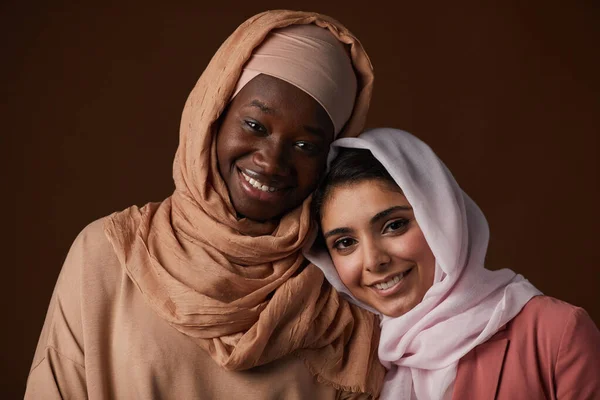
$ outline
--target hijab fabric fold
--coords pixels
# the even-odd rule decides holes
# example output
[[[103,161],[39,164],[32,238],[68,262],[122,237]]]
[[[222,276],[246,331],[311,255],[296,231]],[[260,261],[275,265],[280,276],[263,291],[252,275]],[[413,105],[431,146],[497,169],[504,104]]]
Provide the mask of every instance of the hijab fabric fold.
[[[401,189],[413,208],[415,217],[436,259],[434,283],[417,306],[402,316],[395,318],[382,316],[382,330],[378,353],[381,361],[388,368],[381,399],[407,400],[412,399],[451,399],[458,362],[468,352],[491,337],[517,314],[532,297],[541,294],[528,280],[508,269],[492,271],[483,267],[489,236],[488,224],[480,209],[459,186],[443,163],[427,145],[409,133],[394,129],[384,128],[370,130],[355,138],[337,139],[332,145],[329,160],[333,160],[340,148],[368,149],[390,174]],[[305,255],[322,270],[333,286],[359,304],[343,284],[325,249],[314,247]]]
[[[343,26],[329,17],[313,13],[280,10],[258,14],[245,22],[221,45],[189,96],[182,114],[179,145],[174,162],[173,171],[176,188],[172,196],[160,203],[152,203],[140,208],[134,207],[112,215],[105,224],[105,232],[126,272],[155,311],[177,330],[191,338],[225,369],[241,370],[264,364],[290,354],[300,357],[319,381],[343,390],[378,395],[385,371],[377,359],[378,326],[374,317],[341,299],[327,283],[319,269],[307,263],[300,252],[313,230],[309,214],[310,198],[277,222],[259,223],[246,219],[237,219],[224,182],[219,175],[216,156],[215,124],[231,97],[245,63],[271,30],[295,24],[315,24],[328,30],[349,48],[358,83],[354,109],[340,136],[356,136],[364,125],[373,85],[372,66],[359,41]]]
[[[325,109],[334,125],[334,135],[338,134],[348,119],[353,109],[357,86],[355,74],[345,46],[326,29],[312,24],[308,25],[295,25],[273,31],[266,37],[264,42],[254,51],[252,57],[245,65],[234,92],[234,96],[252,79],[260,74],[266,74],[283,80],[301,89],[312,97]]]

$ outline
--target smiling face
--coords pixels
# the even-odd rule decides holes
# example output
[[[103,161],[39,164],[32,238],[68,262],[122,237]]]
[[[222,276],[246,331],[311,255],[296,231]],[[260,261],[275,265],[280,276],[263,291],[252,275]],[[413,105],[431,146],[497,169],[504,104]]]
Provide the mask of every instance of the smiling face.
[[[277,218],[301,204],[315,188],[324,170],[329,146],[333,138],[333,125],[326,111],[309,95],[300,89],[284,81],[265,75],[259,75],[248,83],[231,102],[221,120],[217,135],[217,154],[219,171],[227,186],[233,206],[240,215],[256,221],[265,221]]]
[[[396,317],[403,315],[421,302],[426,292],[433,284],[435,268],[435,258],[416,220],[411,206],[398,187],[381,179],[373,179],[352,183],[347,183],[331,187],[321,209],[321,226],[328,250],[341,280],[356,298],[387,316]]]

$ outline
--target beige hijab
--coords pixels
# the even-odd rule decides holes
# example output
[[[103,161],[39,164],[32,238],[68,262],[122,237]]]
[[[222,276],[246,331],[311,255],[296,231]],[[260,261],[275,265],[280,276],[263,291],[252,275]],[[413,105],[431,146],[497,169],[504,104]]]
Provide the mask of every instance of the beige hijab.
[[[174,162],[175,193],[161,203],[129,208],[106,219],[105,232],[126,272],[156,312],[176,329],[193,339],[222,367],[232,370],[241,370],[267,363],[292,353],[302,358],[318,380],[343,390],[378,395],[385,371],[377,360],[378,322],[373,315],[346,302],[327,284],[321,271],[304,259],[300,251],[313,230],[309,213],[310,199],[275,223],[259,223],[246,219],[238,220],[217,167],[214,125],[232,95],[244,64],[270,30],[294,24],[315,24],[330,30],[341,42],[348,44],[358,83],[355,109],[339,136],[357,136],[363,128],[372,91],[373,77],[371,64],[359,41],[342,25],[329,17],[313,13],[280,10],[261,13],[244,22],[222,45],[214,56],[189,96],[183,112],[180,130],[180,142]]]

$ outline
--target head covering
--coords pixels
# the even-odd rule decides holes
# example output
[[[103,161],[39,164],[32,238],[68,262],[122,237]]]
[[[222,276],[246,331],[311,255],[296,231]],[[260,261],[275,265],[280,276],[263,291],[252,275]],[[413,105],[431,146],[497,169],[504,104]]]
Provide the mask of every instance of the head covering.
[[[310,198],[276,222],[262,223],[238,218],[229,198],[227,188],[218,171],[214,125],[230,99],[245,63],[271,30],[294,24],[315,24],[327,29],[342,42],[350,45],[352,60],[359,79],[355,108],[341,135],[357,135],[363,127],[371,95],[373,78],[371,64],[359,41],[343,26],[329,17],[313,13],[280,10],[258,14],[242,24],[222,45],[214,56],[189,96],[182,115],[179,144],[173,167],[176,190],[166,201],[127,209],[109,217],[105,224],[105,232],[129,278],[134,282],[150,306],[173,327],[193,340],[224,368],[231,370],[248,369],[291,354],[301,357],[318,380],[344,390],[378,395],[385,371],[377,359],[378,324],[371,315],[340,300],[336,292],[328,287],[320,270],[306,262],[300,251],[311,230],[309,211]]]
[[[447,168],[427,145],[409,133],[393,129],[374,129],[354,138],[339,139],[332,144],[331,161],[340,148],[368,149],[385,168],[399,186],[413,208],[415,217],[436,259],[434,283],[425,295],[421,303],[405,314],[396,318],[382,316],[382,332],[379,347],[379,358],[389,370],[382,394],[383,399],[442,399],[451,393],[459,359],[476,346],[484,342],[515,316],[532,297],[541,293],[523,277],[508,269],[490,271],[483,266],[489,237],[488,224],[481,210],[460,188]],[[320,268],[336,289],[351,296],[341,281],[325,249],[314,247],[305,255]]]
[[[261,45],[255,49],[252,56],[245,66],[235,89],[233,97],[252,79],[261,73],[281,79],[301,89],[315,99],[327,112],[334,125],[334,134],[338,134],[350,116],[356,96],[357,86],[356,78],[349,55],[344,45],[327,30],[312,24],[310,25],[296,25],[272,31]]]

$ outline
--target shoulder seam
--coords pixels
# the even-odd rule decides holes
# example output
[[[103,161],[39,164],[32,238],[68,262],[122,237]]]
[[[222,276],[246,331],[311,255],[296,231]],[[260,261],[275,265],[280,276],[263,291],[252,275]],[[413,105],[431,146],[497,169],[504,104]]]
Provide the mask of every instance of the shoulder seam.
[[[50,301],[50,307],[52,308],[47,311],[52,313],[51,314],[48,319],[49,323],[48,331],[52,331],[55,324],[56,303],[59,299],[55,298],[56,292],[56,288],[61,277],[59,273],[57,280]],[[35,355],[37,355],[37,348],[34,357],[34,363],[30,369],[29,375],[34,370],[46,359],[46,355],[40,358],[40,360],[35,364]],[[49,347],[49,337],[47,334],[46,338],[44,345],[44,351]],[[43,336],[45,327],[45,321],[42,327],[41,335]]]
[[[46,348],[47,350],[50,349],[52,350],[61,357],[68,360],[77,366],[81,367],[81,368],[85,369],[85,366],[74,360],[62,353],[57,349],[53,346],[48,345]]]
[[[58,356],[67,360],[79,367],[85,370],[85,366],[73,360],[60,352],[55,348],[52,346],[47,346],[46,345],[45,350],[53,350]],[[44,360],[47,360],[47,356],[45,355],[30,369],[28,376],[29,376],[42,364]]]

